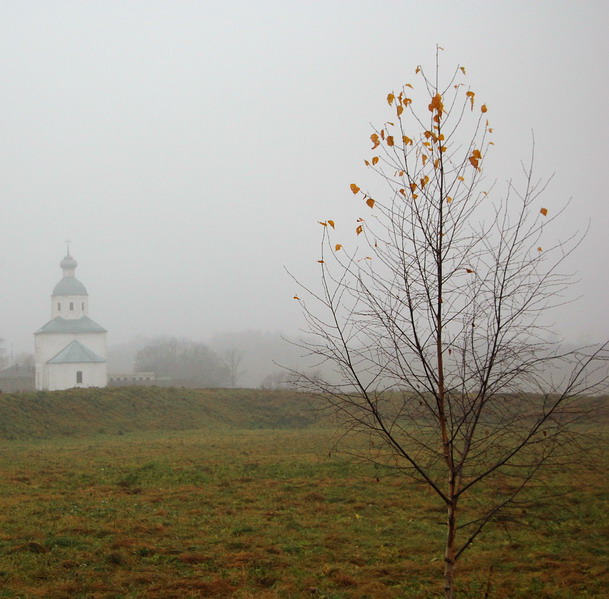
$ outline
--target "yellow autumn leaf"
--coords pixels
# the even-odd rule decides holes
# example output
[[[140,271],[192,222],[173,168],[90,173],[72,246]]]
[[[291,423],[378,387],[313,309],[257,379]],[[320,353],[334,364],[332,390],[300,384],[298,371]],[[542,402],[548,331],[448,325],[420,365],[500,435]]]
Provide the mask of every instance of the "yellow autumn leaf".
[[[545,208],[541,208],[540,211],[540,212],[543,216],[547,216],[548,212],[549,211]]]
[[[417,186],[418,185],[414,182],[411,182],[409,186],[411,191],[414,192],[416,190]]]
[[[397,115],[399,118],[402,114],[404,109],[403,110],[403,106],[399,105],[397,107]]]
[[[379,158],[380,157],[376,156],[372,158],[372,164],[375,165],[379,162]]]
[[[365,222],[365,219],[360,217],[360,218],[357,219],[356,222]]]
[[[402,188],[397,191],[404,196],[406,195],[405,193],[405,189]]]
[[[403,105],[406,106],[410,105],[412,103],[412,99],[407,97],[405,97],[402,101]]]
[[[334,221],[329,219],[327,222],[333,229],[335,229],[335,225]]]
[[[386,141],[388,146],[394,146],[394,137],[392,136],[387,136],[387,140]]]
[[[391,106],[395,98],[394,94],[393,93],[389,93],[387,97],[387,101],[390,106]]]
[[[343,246],[341,245],[343,244],[336,244],[335,247],[335,251],[337,251],[341,250]]]
[[[462,72],[465,76],[466,73],[466,70],[465,69],[462,65],[461,67],[459,67]]]
[[[362,225],[359,225],[356,229],[356,234],[359,235],[363,232],[363,228]]]
[[[458,180],[462,182],[465,181],[464,177],[460,176],[456,178],[458,179]]]
[[[326,262],[323,260],[318,260],[318,263],[323,264]]]
[[[374,145],[373,145],[372,149],[374,149],[380,145],[379,137],[378,134],[374,133],[370,136],[370,138]]]
[[[364,162],[366,166],[370,166],[370,164],[368,160],[364,160]]]
[[[468,91],[467,93],[466,91],[466,95],[469,99],[471,104],[471,110],[473,110],[474,105],[474,101],[475,93],[472,91]]]
[[[421,158],[422,160],[422,164],[425,165],[425,164],[428,159],[427,155],[423,154],[422,154]]]
[[[375,200],[373,198],[369,198],[366,200],[366,204],[371,208],[373,208],[375,203]]]
[[[542,247],[537,247],[537,251],[540,252],[544,251],[543,250]]]
[[[356,184],[352,183],[351,185],[350,183],[350,188],[353,193],[353,194],[357,194],[360,190],[360,189]]]
[[[415,70],[415,74],[417,74],[421,71],[421,67],[419,66],[417,66]]]
[[[474,274],[476,272],[472,269],[468,268],[466,268],[466,272],[470,274]]]
[[[408,88],[413,89],[413,86],[409,83],[407,83],[403,86],[406,87],[410,87]]]
[[[429,182],[429,176],[426,175],[425,177],[420,180],[420,184],[422,188],[423,187]]]
[[[325,227],[327,227],[327,222],[318,221],[318,223]]]
[[[484,103],[481,107],[481,111],[482,113],[486,113],[487,111],[488,110],[486,105]]]
[[[447,196],[446,199],[447,203],[451,203],[453,200],[453,198],[449,196]]]
[[[407,145],[409,144],[411,145],[413,144],[413,140],[408,137],[404,135],[402,138],[403,143]]]

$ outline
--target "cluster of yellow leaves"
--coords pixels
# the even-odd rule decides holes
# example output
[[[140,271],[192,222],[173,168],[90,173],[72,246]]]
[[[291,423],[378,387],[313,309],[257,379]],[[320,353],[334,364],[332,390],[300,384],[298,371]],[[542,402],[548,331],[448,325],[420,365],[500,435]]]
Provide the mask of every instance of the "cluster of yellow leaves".
[[[540,211],[540,212],[543,216],[547,216],[548,212],[549,211],[545,208],[541,208]]]
[[[334,221],[329,219],[330,220],[324,221],[318,221],[322,226],[327,227],[328,225],[335,229],[335,223]]]
[[[431,102],[428,106],[429,111],[436,114],[433,117],[434,122],[439,123],[444,111],[444,106],[442,101],[442,97],[440,93],[436,93],[433,97]]]
[[[396,111],[398,118],[403,114],[404,108],[408,106],[412,103],[412,99],[405,96],[404,92],[400,92],[396,99],[395,93],[389,93],[387,97],[387,102],[391,107],[396,102]],[[405,87],[413,88],[411,84],[405,84]]]

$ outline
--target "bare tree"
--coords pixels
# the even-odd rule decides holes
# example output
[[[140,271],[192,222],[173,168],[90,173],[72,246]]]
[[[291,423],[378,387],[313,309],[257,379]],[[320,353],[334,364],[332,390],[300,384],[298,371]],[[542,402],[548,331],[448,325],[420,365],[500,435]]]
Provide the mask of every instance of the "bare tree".
[[[2,369],[8,366],[9,364],[9,360],[7,355],[7,351],[3,344],[5,343],[4,339],[0,338],[0,369]]]
[[[239,379],[247,372],[242,366],[244,352],[235,348],[230,348],[223,353],[223,361],[228,373],[229,386],[233,388],[237,386]]]
[[[324,399],[348,433],[363,434],[369,438],[361,456],[426,484],[446,507],[446,539],[444,553],[444,594],[449,599],[455,594],[455,564],[485,526],[515,503],[520,492],[537,479],[541,469],[573,461],[577,429],[573,426],[591,405],[583,399],[599,391],[604,378],[595,369],[605,354],[605,346],[565,352],[549,327],[548,310],[565,301],[563,293],[571,281],[562,266],[582,236],[553,242],[547,228],[556,217],[539,201],[547,183],[533,178],[532,161],[524,170],[523,188],[509,182],[506,193],[493,200],[494,190],[483,187],[482,167],[492,138],[486,106],[477,104],[474,92],[461,82],[466,72],[459,66],[441,86],[438,62],[431,78],[417,67],[424,106],[420,110],[411,84],[387,96],[394,118],[371,134],[373,156],[364,162],[379,178],[385,190],[380,196],[351,183],[351,191],[367,205],[370,216],[358,219],[352,249],[346,239],[337,239],[338,223],[324,220],[320,290],[304,287],[299,299],[314,340],[300,345],[326,365],[335,365],[332,379],[300,375],[300,386]]]

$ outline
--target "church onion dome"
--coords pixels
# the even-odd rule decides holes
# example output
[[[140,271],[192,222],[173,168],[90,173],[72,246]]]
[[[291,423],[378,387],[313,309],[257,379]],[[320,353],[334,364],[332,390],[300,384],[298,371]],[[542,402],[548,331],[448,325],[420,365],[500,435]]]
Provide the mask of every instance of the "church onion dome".
[[[82,283],[73,276],[64,276],[57,284],[54,288],[52,295],[55,296],[63,296],[88,295],[86,289]]]
[[[66,269],[72,269],[72,270],[76,268],[78,264],[76,260],[68,253],[62,260],[60,263],[60,267],[65,270]]]

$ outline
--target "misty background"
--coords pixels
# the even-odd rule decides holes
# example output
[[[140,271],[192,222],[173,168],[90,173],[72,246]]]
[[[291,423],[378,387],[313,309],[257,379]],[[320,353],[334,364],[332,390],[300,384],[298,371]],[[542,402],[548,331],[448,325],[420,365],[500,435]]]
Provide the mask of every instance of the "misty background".
[[[174,337],[208,345],[220,355],[233,349],[243,353],[241,386],[258,386],[281,374],[274,361],[295,368],[301,354],[280,337],[298,339],[303,321],[290,273],[313,288],[319,278],[320,220],[331,218],[350,235],[361,210],[348,186],[363,179],[372,125],[388,120],[386,93],[414,80],[415,66],[433,69],[436,42],[444,48],[441,60],[447,71],[463,64],[478,100],[488,105],[496,145],[485,171],[500,193],[507,178],[521,176],[521,162],[530,160],[532,131],[535,137],[535,172],[540,178],[554,176],[542,201],[553,212],[571,200],[551,242],[590,228],[587,237],[566,265],[578,276],[568,303],[555,312],[555,330],[570,343],[592,343],[609,337],[607,258],[609,254],[609,206],[605,184],[609,131],[605,105],[609,92],[609,39],[606,34],[609,6],[605,1],[464,1],[304,2],[34,1],[0,1],[0,186],[0,337],[12,355],[33,352],[33,333],[50,318],[50,293],[60,277],[66,238],[79,265],[75,273],[90,295],[90,316],[108,330],[110,372],[130,370],[138,350],[158,337]]]

